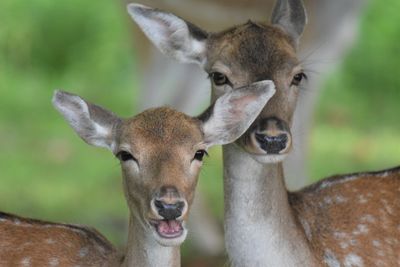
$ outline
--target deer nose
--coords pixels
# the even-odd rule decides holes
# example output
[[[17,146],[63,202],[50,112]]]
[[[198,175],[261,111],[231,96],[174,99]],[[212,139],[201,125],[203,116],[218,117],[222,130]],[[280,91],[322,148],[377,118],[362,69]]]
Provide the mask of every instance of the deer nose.
[[[282,151],[286,149],[289,137],[288,138],[288,134],[285,133],[276,135],[271,135],[260,133],[255,133],[255,138],[257,141],[261,149],[265,151],[269,154],[278,154]]]
[[[174,220],[180,217],[185,207],[185,202],[183,201],[178,201],[174,203],[167,203],[162,200],[158,199],[154,200],[154,205],[159,215],[165,219],[166,220]]]
[[[255,146],[264,151],[268,154],[282,154],[287,153],[291,145],[291,136],[289,127],[285,121],[276,117],[268,117],[270,118],[265,118],[259,121],[257,125],[252,134],[252,139]]]

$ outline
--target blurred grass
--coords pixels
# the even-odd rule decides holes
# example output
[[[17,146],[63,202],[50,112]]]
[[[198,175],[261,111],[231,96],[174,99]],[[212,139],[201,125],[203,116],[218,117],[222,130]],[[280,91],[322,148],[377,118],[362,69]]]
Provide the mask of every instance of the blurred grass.
[[[102,0],[94,2],[74,0],[65,1],[39,0],[26,1],[2,0],[0,4],[0,210],[38,218],[92,225],[96,227],[114,242],[121,245],[125,239],[124,232],[127,210],[121,189],[121,181],[118,163],[108,151],[87,146],[73,132],[51,106],[50,100],[55,87],[70,90],[123,116],[131,116],[138,92],[135,74],[134,55],[132,51],[131,23],[121,2]],[[312,143],[309,162],[311,176],[314,180],[331,174],[383,168],[400,164],[400,78],[398,72],[400,68],[400,25],[396,12],[400,7],[398,0],[379,1],[374,0],[364,16],[360,40],[345,62],[328,80],[322,94],[311,139]],[[214,149],[206,161],[200,181],[200,185],[210,202],[215,213],[222,217],[222,177],[220,149]]]
[[[309,170],[314,181],[332,174],[384,169],[388,167],[400,165],[400,62],[399,58],[400,52],[400,22],[396,11],[400,8],[400,2],[395,0],[385,1],[373,0],[370,4],[362,19],[361,30],[358,42],[350,53],[341,67],[331,74],[326,83],[317,108],[315,125],[311,138],[312,145],[310,151]]]

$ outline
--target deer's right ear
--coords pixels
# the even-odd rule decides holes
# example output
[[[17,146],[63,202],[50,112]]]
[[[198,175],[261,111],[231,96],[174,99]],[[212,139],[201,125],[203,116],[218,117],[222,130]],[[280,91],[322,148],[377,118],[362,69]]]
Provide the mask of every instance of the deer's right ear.
[[[170,13],[165,12],[142,5],[138,4],[129,4],[127,7],[129,13],[133,19],[139,26],[146,35],[161,52],[182,62],[195,63],[202,65],[205,63],[205,58],[206,42],[208,34],[191,23],[186,22],[182,19]]]
[[[215,145],[223,145],[233,142],[241,136],[251,125],[265,106],[275,93],[275,86],[272,80],[266,80],[264,81],[256,82],[248,86],[233,90],[226,93],[217,99],[215,103],[197,118],[202,122],[202,126],[204,137],[204,142],[207,147]]]
[[[62,91],[55,91],[52,101],[54,106],[63,116],[79,136],[87,143],[95,146],[104,147],[113,150],[115,139],[114,132],[116,127],[121,123],[121,119],[119,118],[111,112],[91,103],[87,102],[78,96]]]

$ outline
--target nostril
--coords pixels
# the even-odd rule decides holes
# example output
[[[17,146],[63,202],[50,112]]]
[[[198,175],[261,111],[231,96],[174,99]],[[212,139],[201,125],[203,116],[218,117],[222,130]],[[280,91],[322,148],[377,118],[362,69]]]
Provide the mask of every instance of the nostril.
[[[281,134],[276,137],[276,138],[278,142],[281,142],[286,144],[287,140],[288,142],[288,138],[287,134]]]
[[[268,136],[263,134],[255,133],[255,137],[256,139],[259,143],[263,143],[267,141]]]
[[[176,203],[176,208],[182,213],[183,210],[185,206],[185,202],[181,201],[180,201]]]
[[[154,204],[157,209],[158,211],[159,209],[159,211],[164,209],[164,204],[163,202],[159,200],[155,200],[154,203]]]
[[[255,138],[259,144],[261,148],[261,149],[265,150],[268,154],[277,154],[286,148],[288,140],[288,135],[286,134],[282,134],[275,136],[271,136],[263,134],[255,133]]]

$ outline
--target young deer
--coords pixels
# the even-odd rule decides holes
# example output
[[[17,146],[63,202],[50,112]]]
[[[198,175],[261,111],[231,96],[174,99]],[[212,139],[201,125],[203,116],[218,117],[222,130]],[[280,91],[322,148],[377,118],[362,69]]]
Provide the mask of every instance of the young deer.
[[[193,197],[203,157],[210,146],[232,142],[244,132],[254,120],[275,91],[273,83],[269,81],[261,81],[223,95],[204,113],[198,117],[191,117],[169,108],[157,108],[147,110],[129,119],[121,119],[112,113],[77,96],[69,93],[58,91],[54,95],[53,104],[82,139],[89,144],[109,149],[120,160],[123,177],[123,186],[130,212],[129,234],[125,257],[119,257],[114,247],[99,233],[94,230],[82,226],[59,224],[22,218],[7,214],[0,213],[0,266],[132,266],[139,267],[180,266],[180,258],[179,245],[185,240],[187,233],[185,224]]]
[[[224,164],[225,232],[226,247],[231,262],[235,266],[400,266],[400,168],[376,172],[337,176],[328,178],[297,192],[289,192],[285,186],[282,162],[292,148],[291,125],[301,82],[306,77],[296,54],[296,48],[306,23],[306,14],[301,0],[278,0],[273,12],[271,24],[249,22],[218,33],[210,33],[169,13],[136,4],[128,5],[128,11],[147,36],[163,53],[181,61],[199,64],[209,75],[212,82],[212,100],[224,93],[259,80],[272,79],[276,86],[276,93],[244,135],[234,143],[223,146]]]

